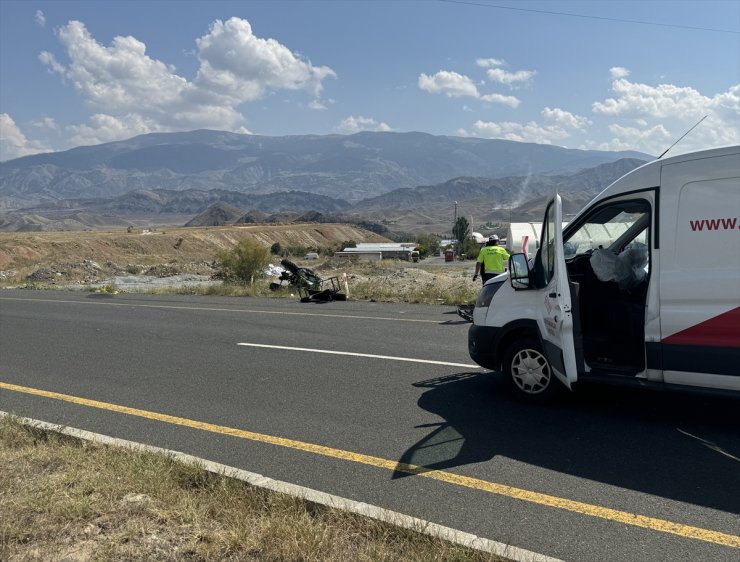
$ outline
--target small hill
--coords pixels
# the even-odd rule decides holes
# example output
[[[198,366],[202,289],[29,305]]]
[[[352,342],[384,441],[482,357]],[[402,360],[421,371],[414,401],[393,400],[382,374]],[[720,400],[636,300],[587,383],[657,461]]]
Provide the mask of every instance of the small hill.
[[[244,215],[244,211],[223,202],[217,202],[210,206],[204,211],[186,223],[184,226],[189,227],[218,226],[222,226],[234,223]]]
[[[257,209],[252,209],[240,217],[234,224],[247,224],[262,223],[266,222],[268,215]]]

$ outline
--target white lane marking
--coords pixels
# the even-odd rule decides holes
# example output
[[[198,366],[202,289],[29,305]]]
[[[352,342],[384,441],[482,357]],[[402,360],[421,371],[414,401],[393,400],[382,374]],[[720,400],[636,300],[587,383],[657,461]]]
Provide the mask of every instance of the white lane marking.
[[[284,346],[250,343],[237,343],[237,345],[242,346],[295,351],[341,355],[399,361],[449,366],[478,369],[480,367],[476,365],[450,362],[400,357],[350,352],[304,348]]]
[[[332,318],[337,318],[390,321],[419,323],[442,324],[446,321],[438,320],[431,320],[353,315],[327,314],[300,312],[270,311],[263,310],[205,307],[161,305],[151,305],[114,302],[86,301],[80,301],[49,299],[36,299],[5,297],[0,297],[1,300],[40,302],[88,305],[97,305],[142,308],[186,310],[226,312],[235,313],[245,313],[294,316],[310,316]]]

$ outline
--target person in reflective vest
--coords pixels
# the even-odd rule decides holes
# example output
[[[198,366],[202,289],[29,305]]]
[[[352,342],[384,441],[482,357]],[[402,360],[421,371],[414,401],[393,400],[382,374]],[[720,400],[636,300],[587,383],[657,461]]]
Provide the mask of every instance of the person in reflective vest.
[[[499,246],[499,237],[495,235],[490,236],[486,245],[480,251],[477,259],[475,273],[472,280],[476,280],[479,274],[481,274],[482,282],[484,284],[493,277],[504,272],[506,263],[510,257],[508,253],[503,247]],[[483,272],[481,273],[481,266]]]

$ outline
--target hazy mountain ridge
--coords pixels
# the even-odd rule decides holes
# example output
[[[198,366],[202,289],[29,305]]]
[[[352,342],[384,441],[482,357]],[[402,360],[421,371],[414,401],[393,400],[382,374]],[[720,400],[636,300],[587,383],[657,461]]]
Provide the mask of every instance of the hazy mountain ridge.
[[[557,191],[562,193],[587,191],[595,196],[594,190],[600,191],[620,177],[640,165],[645,164],[644,160],[626,158],[570,174],[560,175],[538,174],[517,177],[491,178],[458,177],[440,184],[399,189],[376,197],[363,200],[353,206],[353,212],[374,211],[384,209],[396,209],[394,210],[425,208],[434,205],[444,205],[448,206],[457,202],[485,199],[492,204],[507,206],[517,206],[527,200],[551,194]]]
[[[604,187],[644,162],[636,159],[623,159],[568,175],[535,174],[530,176],[492,179],[464,177],[456,178],[437,185],[398,189],[381,196],[362,201],[351,207],[346,201],[314,194],[295,191],[259,195],[223,190],[136,190],[112,199],[86,199],[64,200],[15,212],[3,213],[0,217],[0,230],[13,231],[76,230],[91,228],[120,227],[145,217],[155,220],[167,217],[169,223],[207,226],[261,222],[346,222],[359,224],[388,236],[385,228],[377,225],[400,223],[400,230],[412,232],[426,227],[442,231],[455,202],[459,203],[461,213],[474,210],[479,220],[486,222],[506,220],[514,217],[518,220],[539,220],[546,200],[557,190],[563,197],[565,213],[575,213]],[[221,212],[228,207],[234,212]]]
[[[57,200],[118,197],[130,191],[167,189],[177,191],[218,189],[243,193],[264,194],[282,191],[301,191],[355,202],[397,189],[436,184],[461,176],[493,178],[541,173],[576,171],[626,157],[648,158],[640,153],[579,150],[509,141],[437,136],[421,133],[396,133],[364,132],[346,136],[341,135],[270,137],[202,130],[183,133],[159,133],[144,135],[127,140],[47,154],[38,154],[0,163],[0,209],[14,209]]]
[[[623,159],[568,175],[537,175],[496,179],[460,177],[437,185],[395,190],[381,196],[362,201],[343,212],[319,212],[314,208],[302,214],[297,209],[262,217],[263,222],[291,222],[362,223],[365,228],[393,237],[393,231],[381,223],[398,224],[399,215],[406,218],[412,213],[416,214],[416,223],[430,225],[441,231],[453,205],[459,205],[462,217],[464,209],[475,209],[479,222],[498,222],[517,217],[517,221],[539,221],[547,202],[555,191],[561,193],[565,213],[575,213],[596,194],[612,182],[645,162],[637,159]],[[185,226],[219,226],[253,222],[255,210],[248,211],[219,200],[188,221]],[[408,223],[400,230],[412,232],[416,229]]]

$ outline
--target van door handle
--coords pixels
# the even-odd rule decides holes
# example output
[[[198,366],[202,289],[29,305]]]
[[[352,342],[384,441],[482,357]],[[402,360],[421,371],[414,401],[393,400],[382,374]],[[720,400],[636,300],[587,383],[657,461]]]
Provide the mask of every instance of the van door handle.
[[[548,295],[549,298],[557,298],[557,293],[553,292]]]

